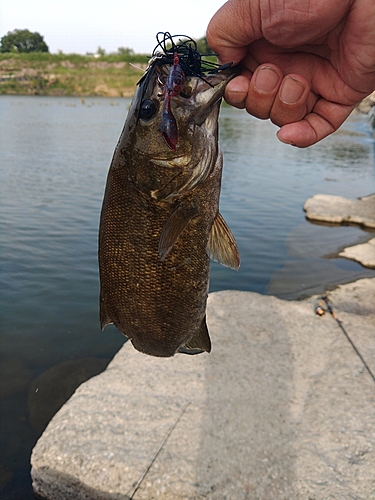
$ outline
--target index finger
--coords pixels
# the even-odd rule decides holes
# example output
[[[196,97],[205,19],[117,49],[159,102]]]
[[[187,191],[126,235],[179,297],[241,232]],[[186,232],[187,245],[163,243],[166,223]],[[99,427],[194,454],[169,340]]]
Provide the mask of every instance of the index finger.
[[[213,51],[218,54],[218,58],[221,64],[225,64],[231,62],[235,65],[239,63],[245,56],[247,52],[247,46],[262,35],[254,31],[253,26],[260,26],[256,21],[257,17],[255,13],[249,11],[251,2],[239,2],[235,0],[228,0],[215,14],[209,23],[206,34],[208,44]],[[253,23],[249,23],[248,19],[252,19]]]

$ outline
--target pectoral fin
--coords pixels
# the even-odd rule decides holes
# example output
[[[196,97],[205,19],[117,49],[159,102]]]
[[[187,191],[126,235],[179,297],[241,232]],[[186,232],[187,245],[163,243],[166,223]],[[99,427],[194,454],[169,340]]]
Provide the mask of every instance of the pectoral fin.
[[[218,213],[212,226],[209,238],[207,252],[214,261],[238,271],[240,264],[240,257],[236,241],[231,231],[220,213]]]
[[[211,349],[211,343],[207,327],[206,320],[205,316],[202,321],[200,329],[196,335],[185,344],[179,348],[179,353],[192,354],[198,354],[205,351],[210,353]]]
[[[158,249],[160,258],[164,260],[173,247],[180,235],[189,223],[197,214],[196,208],[192,206],[187,207],[181,204],[175,210],[168,219],[167,219],[161,232]]]

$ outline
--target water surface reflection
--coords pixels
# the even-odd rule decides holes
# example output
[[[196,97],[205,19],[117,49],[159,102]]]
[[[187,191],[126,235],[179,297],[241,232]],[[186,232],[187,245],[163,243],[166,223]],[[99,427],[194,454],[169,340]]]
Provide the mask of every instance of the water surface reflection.
[[[31,449],[51,414],[81,381],[103,369],[125,340],[113,327],[100,331],[98,317],[97,226],[107,171],[130,101],[126,99],[87,98],[83,103],[79,98],[0,96],[0,121],[1,204],[0,227],[2,250],[0,257],[2,320],[0,366],[1,433],[0,440],[0,497],[9,500],[33,498],[30,485],[29,458]],[[374,154],[373,143],[364,117],[354,115],[338,133],[312,148],[300,150],[280,144],[275,137],[276,127],[269,123],[256,120],[233,108],[223,107],[221,117],[221,143],[225,158],[221,210],[237,239],[243,264],[237,273],[213,263],[210,290],[237,289],[276,294],[288,298],[297,298],[339,283],[375,274],[355,263],[332,257],[344,246],[369,239],[372,235],[354,227],[330,227],[316,226],[306,222],[302,208],[305,199],[317,193],[334,194],[353,198],[375,192]]]

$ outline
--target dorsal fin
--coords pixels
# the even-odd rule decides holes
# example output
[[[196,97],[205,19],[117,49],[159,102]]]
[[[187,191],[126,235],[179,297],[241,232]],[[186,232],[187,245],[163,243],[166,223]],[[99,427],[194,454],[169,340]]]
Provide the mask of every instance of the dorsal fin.
[[[181,203],[174,211],[166,221],[161,232],[158,249],[160,258],[164,260],[173,247],[182,232],[193,218],[197,215],[197,209],[193,206],[185,206]]]
[[[238,271],[240,264],[240,257],[236,241],[231,231],[220,213],[218,213],[213,223],[209,238],[207,252],[214,261]]]
[[[200,328],[197,334],[191,339],[179,348],[179,352],[187,354],[198,354],[204,351],[209,352],[211,351],[211,343],[207,326],[206,321],[206,315],[202,321]]]

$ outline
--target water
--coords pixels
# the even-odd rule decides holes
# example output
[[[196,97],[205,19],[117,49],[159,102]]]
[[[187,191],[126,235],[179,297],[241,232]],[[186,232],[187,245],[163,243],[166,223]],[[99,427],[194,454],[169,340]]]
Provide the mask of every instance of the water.
[[[130,103],[129,99],[24,97],[0,95],[0,163],[1,299],[2,309],[0,367],[1,432],[0,441],[0,497],[7,500],[32,499],[29,463],[31,449],[51,417],[82,381],[103,369],[125,340],[112,326],[100,332],[98,316],[97,228],[107,169]],[[287,299],[300,298],[361,277],[374,277],[375,273],[353,262],[336,257],[338,251],[345,246],[368,240],[375,234],[353,227],[332,227],[306,222],[302,208],[306,199],[316,193],[334,194],[354,198],[375,192],[374,143],[363,115],[353,115],[338,133],[312,148],[300,150],[279,143],[275,138],[276,126],[251,118],[244,112],[223,106],[221,113],[220,139],[225,158],[221,210],[237,239],[243,262],[237,273],[216,264],[212,265],[211,290],[232,289],[250,290],[265,294],[271,293]]]

